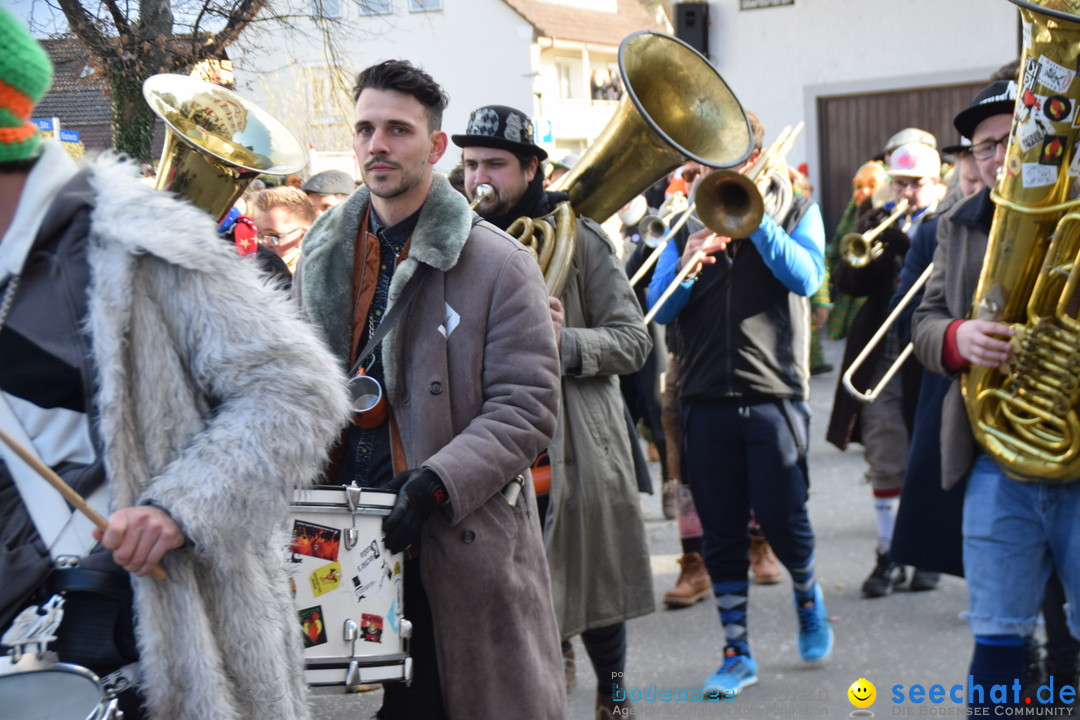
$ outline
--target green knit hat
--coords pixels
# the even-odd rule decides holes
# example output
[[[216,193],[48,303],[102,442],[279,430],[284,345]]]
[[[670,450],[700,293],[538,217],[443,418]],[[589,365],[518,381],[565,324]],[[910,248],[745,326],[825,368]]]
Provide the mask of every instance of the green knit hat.
[[[8,11],[0,6],[0,69],[0,163],[33,159],[40,151],[42,136],[29,120],[34,108],[51,85],[53,68],[45,51],[21,23]]]

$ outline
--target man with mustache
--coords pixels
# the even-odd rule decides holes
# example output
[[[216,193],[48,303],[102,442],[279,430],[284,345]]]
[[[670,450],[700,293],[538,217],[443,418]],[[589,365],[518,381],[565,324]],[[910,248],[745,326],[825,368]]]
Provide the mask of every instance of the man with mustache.
[[[414,670],[413,684],[387,684],[378,717],[384,720],[498,720],[519,715],[545,720],[565,718],[561,663],[548,574],[531,483],[520,477],[553,434],[559,399],[558,355],[543,279],[534,260],[522,246],[472,214],[464,197],[432,170],[448,145],[440,124],[448,97],[432,78],[406,61],[386,61],[360,72],[355,86],[354,145],[365,186],[325,213],[307,234],[294,287],[342,365],[382,382],[388,406],[386,419],[374,427],[349,427],[328,474],[330,481],[396,491],[396,504],[382,525],[388,551],[407,551],[404,570],[404,610],[413,627],[410,649]]]

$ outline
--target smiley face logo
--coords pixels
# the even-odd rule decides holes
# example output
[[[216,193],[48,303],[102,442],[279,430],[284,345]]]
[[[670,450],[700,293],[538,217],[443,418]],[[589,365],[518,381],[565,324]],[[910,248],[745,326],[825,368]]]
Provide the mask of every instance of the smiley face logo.
[[[860,678],[849,687],[848,692],[848,697],[851,704],[857,708],[867,708],[873,704],[876,698],[876,688],[872,683],[864,678]]]

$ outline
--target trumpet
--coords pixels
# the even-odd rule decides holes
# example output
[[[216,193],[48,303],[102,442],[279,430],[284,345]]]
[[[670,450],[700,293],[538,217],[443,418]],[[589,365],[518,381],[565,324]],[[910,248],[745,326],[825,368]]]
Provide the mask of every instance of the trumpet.
[[[644,216],[638,225],[638,231],[642,239],[650,245],[663,238],[667,231],[672,217],[683,212],[688,206],[688,201],[681,191],[675,193],[665,201],[657,214],[649,214]]]
[[[908,290],[842,376],[842,383],[846,390],[856,399],[866,403],[872,403],[881,393],[913,351],[913,344],[910,342],[905,346],[877,384],[865,392],[856,389],[853,382],[854,375],[892,326],[895,321],[913,300],[928,280],[933,270],[932,262],[925,269],[909,290]]]
[[[679,222],[672,226],[635,276],[641,275],[656,262],[667,243],[691,216],[717,235],[734,238],[746,237],[760,225],[764,212],[764,199],[755,182],[764,178],[784,160],[805,125],[801,120],[796,127],[786,126],[745,175],[731,170],[714,170],[701,178],[694,191],[694,201],[688,206]],[[646,314],[643,321],[648,324],[681,284],[706,255],[706,251],[698,250],[683,267]]]
[[[483,202],[494,199],[494,188],[490,184],[485,183],[478,185],[475,189],[475,198],[470,204],[470,210],[474,210]]]
[[[874,228],[862,234],[854,232],[849,233],[842,238],[839,252],[842,259],[854,268],[863,268],[882,255],[885,248],[883,242],[877,241],[877,237],[897,219],[908,211],[909,204],[906,199],[902,199],[896,205],[892,213]]]

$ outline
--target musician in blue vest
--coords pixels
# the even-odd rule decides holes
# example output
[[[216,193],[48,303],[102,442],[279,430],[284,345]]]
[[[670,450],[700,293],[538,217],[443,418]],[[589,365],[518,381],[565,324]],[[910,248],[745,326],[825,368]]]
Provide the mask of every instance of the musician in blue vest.
[[[658,322],[675,325],[681,337],[679,398],[684,437],[684,468],[704,530],[703,551],[725,635],[722,664],[704,683],[705,692],[730,697],[757,681],[757,663],[751,651],[747,626],[748,576],[750,541],[746,530],[752,508],[776,555],[792,576],[801,658],[811,662],[827,659],[834,643],[822,593],[814,575],[814,536],[807,512],[808,478],[806,457],[809,434],[809,299],[824,279],[824,230],[819,207],[808,198],[792,194],[789,203],[771,203],[780,194],[774,184],[764,195],[768,211],[748,238],[721,237],[706,229],[691,234],[684,243],[672,241],[659,259],[647,296],[652,307],[686,262],[700,263],[655,314]],[[761,154],[764,128],[757,116],[749,112],[755,150],[738,171],[748,170]],[[708,253],[698,262],[698,249]]]

